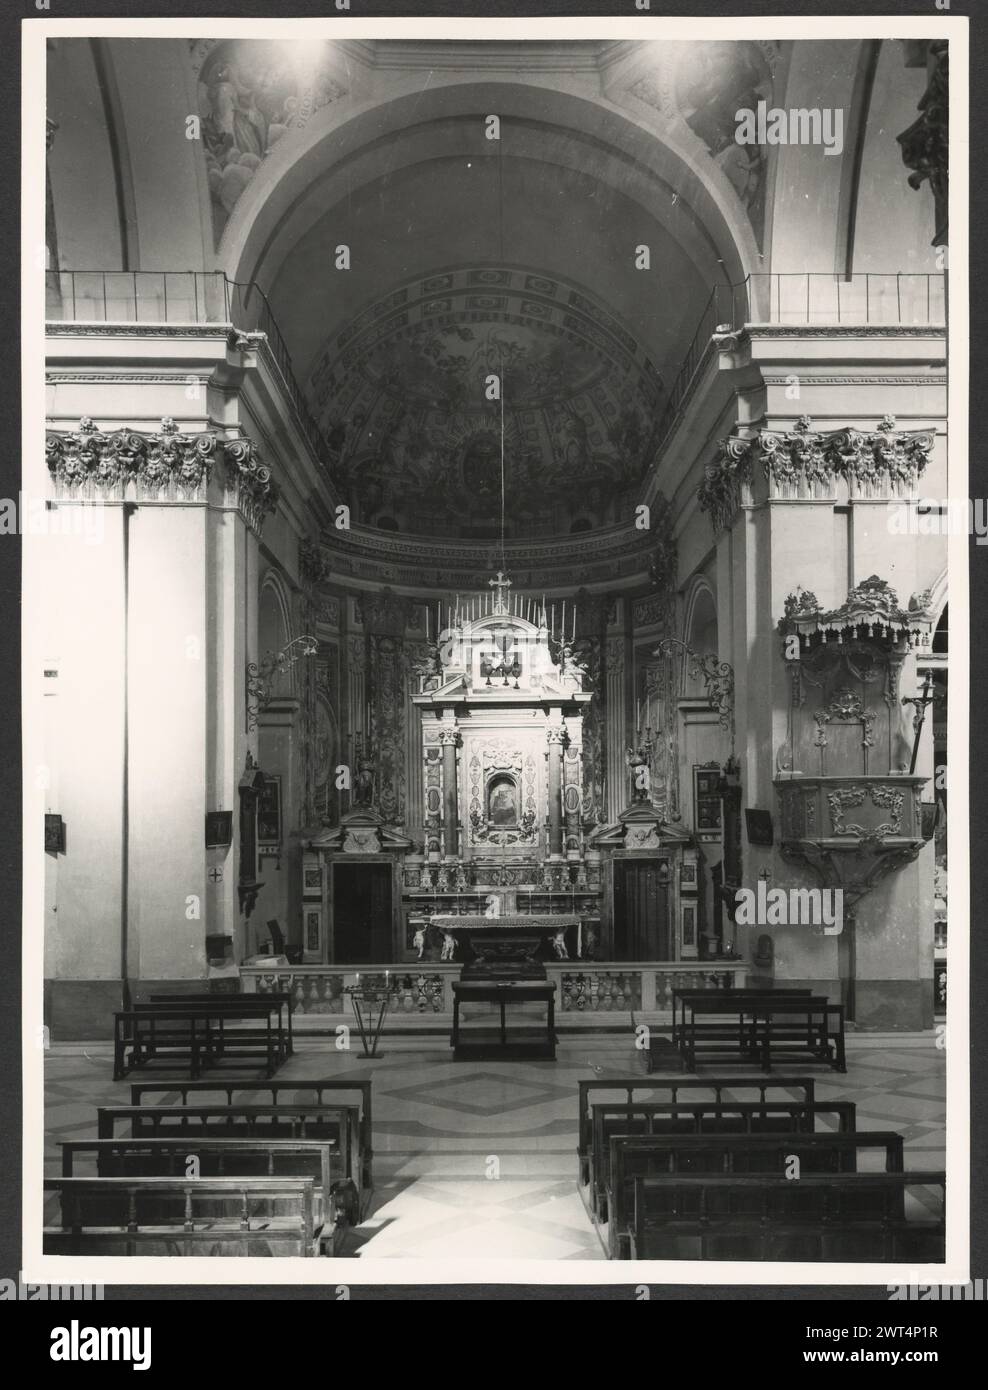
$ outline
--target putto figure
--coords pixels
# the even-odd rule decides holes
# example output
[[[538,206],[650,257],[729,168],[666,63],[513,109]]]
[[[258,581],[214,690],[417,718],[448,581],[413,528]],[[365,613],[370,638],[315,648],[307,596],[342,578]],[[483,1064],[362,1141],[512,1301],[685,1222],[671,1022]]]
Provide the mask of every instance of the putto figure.
[[[454,936],[448,932],[443,932],[443,944],[440,957],[441,961],[453,961],[456,947],[456,941]]]

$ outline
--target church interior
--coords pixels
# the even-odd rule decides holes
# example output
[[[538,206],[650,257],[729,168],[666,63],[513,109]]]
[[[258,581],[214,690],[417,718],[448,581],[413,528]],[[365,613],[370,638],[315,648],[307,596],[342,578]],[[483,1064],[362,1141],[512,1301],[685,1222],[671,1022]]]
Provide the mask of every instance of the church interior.
[[[944,1260],[947,889],[947,41],[873,39],[517,42],[300,40],[58,37],[47,45],[44,568],[35,702],[44,740],[45,1251],[64,1254],[303,1255],[385,1258]],[[765,140],[739,141],[739,111],[768,113]],[[778,1166],[795,1150],[805,1167],[794,1199]],[[192,1127],[202,1169],[185,1169]]]

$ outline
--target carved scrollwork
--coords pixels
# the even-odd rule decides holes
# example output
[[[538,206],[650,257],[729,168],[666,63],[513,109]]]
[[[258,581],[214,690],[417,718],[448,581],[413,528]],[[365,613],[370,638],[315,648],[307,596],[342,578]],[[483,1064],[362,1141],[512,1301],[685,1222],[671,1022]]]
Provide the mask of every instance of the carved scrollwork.
[[[77,431],[49,430],[46,435],[46,458],[49,471],[57,490],[70,493],[85,484],[98,495],[132,483],[142,492],[157,494],[169,489],[184,497],[195,496],[208,480],[211,464],[220,442],[214,432],[183,433],[171,417],[163,417],[159,433],[147,434],[126,430],[103,433],[90,417],[81,417]]]

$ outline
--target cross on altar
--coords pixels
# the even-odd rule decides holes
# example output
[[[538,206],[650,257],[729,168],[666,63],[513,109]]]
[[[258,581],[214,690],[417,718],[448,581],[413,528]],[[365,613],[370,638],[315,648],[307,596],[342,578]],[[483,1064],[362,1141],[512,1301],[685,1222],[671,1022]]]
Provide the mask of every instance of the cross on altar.
[[[505,615],[509,612],[506,600],[506,591],[512,586],[512,582],[499,570],[496,577],[487,583],[495,590],[494,605],[494,614],[499,615]]]

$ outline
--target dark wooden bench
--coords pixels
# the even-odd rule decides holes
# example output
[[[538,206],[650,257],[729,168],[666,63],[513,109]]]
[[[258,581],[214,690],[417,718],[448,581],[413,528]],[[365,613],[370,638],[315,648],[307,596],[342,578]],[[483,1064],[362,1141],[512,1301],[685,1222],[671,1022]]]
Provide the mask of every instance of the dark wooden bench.
[[[154,1255],[317,1256],[313,1211],[316,1185],[311,1177],[253,1177],[187,1179],[154,1177],[46,1179],[45,1193],[58,1194],[61,1222],[44,1226],[43,1253],[63,1255]]]
[[[841,1072],[846,1072],[843,1006],[820,996],[774,996],[766,994],[741,997],[714,990],[682,997],[683,1018],[677,1033],[683,1070],[695,1071],[698,1062],[755,1064],[770,1072],[773,1061],[801,1065],[809,1061],[823,1062]]]
[[[360,1135],[360,1109],[359,1105],[286,1103],[270,1105],[237,1105],[223,1104],[180,1106],[172,1105],[97,1107],[97,1131],[99,1139],[128,1138],[169,1138],[187,1135],[190,1143],[223,1138],[263,1141],[270,1139],[328,1139],[334,1141],[343,1166],[343,1177],[351,1185],[347,1216],[353,1225],[360,1221],[363,1198]]]
[[[602,1101],[606,1092],[623,1093],[625,1103],[630,1104],[635,1100],[662,1099],[675,1103],[688,1091],[703,1099],[709,1099],[718,1104],[725,1099],[725,1091],[731,1091],[728,1099],[764,1102],[768,1099],[794,1100],[811,1103],[815,1100],[815,1084],[813,1078],[799,1077],[706,1077],[701,1079],[689,1078],[680,1075],[672,1077],[651,1077],[645,1082],[640,1077],[600,1078],[579,1080],[578,1150],[581,1184],[586,1185],[589,1181],[592,1120],[590,1097],[595,1094]]]
[[[261,1098],[268,1097],[268,1104],[277,1105],[285,1101],[321,1105],[330,1097],[348,1097],[356,1093],[360,1096],[360,1133],[362,1186],[369,1191],[373,1188],[372,1101],[372,1084],[371,1080],[339,1079],[333,1076],[293,1081],[253,1081],[215,1078],[196,1081],[181,1079],[171,1081],[135,1082],[130,1085],[131,1106],[140,1106],[155,1096],[166,1102],[174,1096],[183,1107],[194,1097],[194,1103],[218,1103],[221,1098],[230,1106],[237,1096],[239,1104],[264,1103]],[[782,1079],[777,1079],[771,1084],[780,1085]]]
[[[228,994],[219,994],[208,992],[182,993],[151,993],[148,1001],[154,1005],[178,1006],[199,1004],[235,1007],[243,1003],[266,1003],[279,1004],[284,1008],[287,1021],[287,1055],[294,1055],[293,1022],[294,999],[289,991],[272,991],[261,994],[237,992]]]
[[[182,1061],[189,1067],[190,1079],[198,1079],[204,1069],[216,1065],[247,1066],[256,1071],[261,1064],[267,1076],[271,1076],[287,1057],[287,1033],[280,1015],[283,1006],[249,1003],[232,1007],[195,1004],[183,1007],[147,1004],[114,1013],[114,1080],[121,1080],[133,1069],[147,1066],[155,1058],[173,1066]]]
[[[946,1175],[941,1171],[918,1171],[896,1174],[853,1173],[804,1176],[797,1180],[767,1175],[703,1175],[635,1178],[634,1219],[630,1253],[632,1259],[690,1259],[815,1261],[943,1262],[945,1250],[943,1199]],[[941,1195],[940,1214],[931,1218],[926,1208],[916,1220],[907,1217],[905,1197],[909,1188],[939,1187]]]
[[[629,1259],[634,1210],[634,1183],[639,1176],[654,1177],[702,1172],[711,1174],[784,1173],[794,1157],[799,1160],[799,1178],[804,1174],[858,1172],[861,1154],[874,1170],[900,1174],[904,1168],[903,1137],[891,1130],[848,1133],[822,1133],[710,1135],[635,1135],[611,1136],[609,1148],[607,1199],[607,1245],[610,1259]]]
[[[352,1204],[352,1185],[345,1175],[342,1160],[333,1140],[241,1139],[195,1139],[184,1137],[161,1139],[109,1139],[60,1141],[63,1178],[93,1176],[104,1178],[157,1177],[189,1178],[188,1163],[194,1157],[198,1166],[197,1178],[230,1177],[306,1177],[314,1179],[313,1219],[315,1235],[330,1253],[337,1254],[348,1211]]]
[[[814,996],[810,988],[783,988],[746,986],[748,987],[673,989],[671,993],[673,1008],[672,1041],[674,1046],[680,1047],[682,1027],[685,1022],[685,1002],[695,998],[703,1002],[715,994],[718,999],[745,1001],[764,997],[773,998],[806,998]]]
[[[609,1176],[610,1141],[613,1136],[632,1134],[661,1135],[704,1134],[780,1134],[824,1132],[855,1132],[856,1110],[853,1101],[824,1102],[772,1101],[762,1102],[646,1102],[593,1104],[592,1109],[592,1134],[590,1180],[590,1195],[593,1217],[600,1222],[608,1220],[607,1195]],[[828,1119],[832,1128],[827,1130]]]

